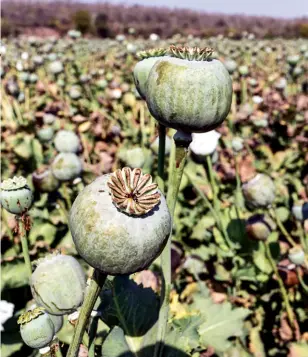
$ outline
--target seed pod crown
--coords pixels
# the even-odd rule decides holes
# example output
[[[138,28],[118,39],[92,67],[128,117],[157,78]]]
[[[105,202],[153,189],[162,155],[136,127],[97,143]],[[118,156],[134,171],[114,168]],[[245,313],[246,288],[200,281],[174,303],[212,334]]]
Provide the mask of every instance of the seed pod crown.
[[[188,60],[191,61],[207,61],[211,60],[212,52],[213,54],[213,49],[209,47],[202,48],[196,47],[188,47],[184,46],[178,47],[174,45],[171,45],[169,49],[170,55],[171,57],[175,57]]]
[[[42,307],[37,307],[32,310],[27,311],[19,316],[17,323],[21,325],[28,323],[39,316],[45,313],[45,309]]]
[[[108,187],[110,188],[112,199],[117,208],[129,214],[136,215],[141,215],[145,214],[154,208],[160,201],[160,194],[157,189],[157,184],[152,182],[152,177],[148,174],[142,174],[141,168],[136,168],[132,170],[125,166],[122,170],[118,169],[112,174],[108,183]]]

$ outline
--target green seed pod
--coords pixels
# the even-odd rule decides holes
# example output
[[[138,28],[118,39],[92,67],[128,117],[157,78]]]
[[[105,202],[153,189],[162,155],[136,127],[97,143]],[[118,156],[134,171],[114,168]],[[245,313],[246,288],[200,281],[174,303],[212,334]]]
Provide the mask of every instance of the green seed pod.
[[[35,187],[38,191],[43,192],[52,192],[56,190],[59,187],[60,183],[58,179],[53,175],[49,167],[45,166],[43,166],[38,169],[32,174],[32,180]]]
[[[253,208],[266,208],[270,206],[273,202],[275,198],[275,186],[271,178],[264,174],[257,174],[253,179],[246,183],[242,187],[243,193],[248,206],[248,207]]]
[[[237,64],[234,60],[230,59],[231,60],[226,60],[224,63],[225,66],[229,73],[229,74],[233,74],[236,70],[237,68]]]
[[[144,153],[142,149],[138,147],[137,148],[129,149],[121,149],[118,154],[118,156],[123,163],[127,166],[134,168],[142,167],[144,165],[146,158]]]
[[[52,322],[54,326],[55,334],[60,331],[63,325],[64,320],[62,315],[53,315],[46,312],[44,308],[37,306],[37,304],[32,302],[30,306],[26,306],[26,310],[29,311],[36,309],[34,308],[39,308],[44,311],[48,315]]]
[[[66,152],[75,153],[79,151],[80,147],[80,141],[78,136],[72,131],[65,130],[61,130],[57,132],[57,133],[54,140],[55,148],[60,152]]]
[[[29,82],[32,83],[32,84],[37,82],[38,78],[37,74],[33,73],[31,73],[29,77]]]
[[[53,137],[54,133],[54,129],[53,128],[49,126],[45,126],[37,131],[37,137],[39,138],[40,142],[44,143],[50,141]]]
[[[249,68],[245,65],[243,65],[239,67],[239,71],[240,75],[244,77],[248,76],[249,72]]]
[[[56,335],[61,329],[63,325],[64,320],[62,315],[57,316],[57,315],[48,314],[48,315],[52,322],[54,326],[55,332]]]
[[[72,257],[59,254],[51,254],[38,262],[38,266],[33,273],[30,280],[30,286],[32,294],[37,304],[45,308],[47,312],[53,315],[63,315],[71,313],[77,309],[83,302],[86,285],[86,278],[83,269],[77,260]]]
[[[133,72],[135,84],[139,94],[144,100],[146,97],[146,85],[149,74],[152,68],[157,61],[163,57],[164,57],[167,51],[164,49],[158,48],[160,49],[153,49],[146,51],[142,51],[137,54],[141,61],[138,62],[134,68]]]
[[[57,75],[63,72],[64,68],[63,69],[63,65],[61,61],[54,61],[50,63],[48,69],[50,71],[48,72],[52,74]]]
[[[70,95],[71,99],[76,100],[80,98],[81,98],[81,91],[79,87],[77,86],[72,86],[69,91],[69,97]]]
[[[239,151],[243,150],[244,146],[244,139],[243,139],[240,137],[234,137],[232,140],[231,146],[232,144],[232,149],[236,152],[241,152]]]
[[[76,154],[72,153],[61,153],[57,155],[52,164],[51,167],[52,172],[57,179],[61,181],[68,181],[73,179],[77,177],[81,174],[82,170],[82,163],[78,156]]]
[[[54,123],[57,117],[54,115],[50,113],[45,113],[43,117],[43,121],[45,125],[50,125]]]
[[[292,212],[295,218],[299,221],[303,221],[307,219],[308,219],[308,202],[304,202],[306,203],[294,205],[292,208]]]
[[[246,230],[247,234],[251,239],[265,241],[276,227],[275,223],[268,217],[263,215],[258,214],[251,217],[247,220],[246,225]]]
[[[294,246],[296,247],[292,247],[289,251],[288,258],[293,264],[298,265],[302,265],[305,261],[305,254],[301,246]]]
[[[18,320],[18,324],[20,324],[20,330],[21,336],[23,340],[29,347],[34,348],[42,348],[47,346],[52,340],[54,336],[55,332],[55,328],[53,323],[49,316],[42,307],[38,307],[33,310],[30,310],[21,315]]]
[[[140,169],[123,168],[110,175],[104,175],[98,178],[84,189],[77,197],[70,212],[69,225],[77,251],[91,266],[106,274],[113,275],[130,274],[142,270],[151,264],[161,252],[167,241],[172,227],[170,214],[164,197],[157,188],[157,184],[153,183],[150,174],[143,175]]]
[[[14,176],[14,178],[3,181],[1,185],[1,189],[0,198],[2,207],[6,209],[10,213],[21,215],[27,211],[32,206],[33,200],[33,194],[30,188],[28,187],[26,179],[22,177],[18,177]]]
[[[291,66],[296,66],[300,59],[300,56],[298,55],[291,55],[287,57],[287,63]]]
[[[210,131],[214,129],[223,122],[230,110],[232,98],[232,82],[229,74],[225,67],[220,61],[210,58],[213,49],[205,48],[206,49],[193,48],[177,48],[173,46],[171,49],[172,57],[164,57],[157,61],[150,72],[147,83],[146,92],[146,99],[150,112],[159,122],[165,126],[191,133],[192,132],[198,133]]]

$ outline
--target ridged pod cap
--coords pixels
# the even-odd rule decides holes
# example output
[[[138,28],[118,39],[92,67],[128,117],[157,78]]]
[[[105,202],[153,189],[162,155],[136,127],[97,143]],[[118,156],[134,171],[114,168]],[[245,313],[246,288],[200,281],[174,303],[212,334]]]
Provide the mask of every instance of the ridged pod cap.
[[[77,197],[70,212],[69,225],[77,251],[91,266],[106,274],[113,275],[129,274],[142,270],[151,264],[161,252],[167,242],[171,229],[171,217],[164,197],[152,181],[151,176],[142,174],[141,169],[135,169],[123,168],[122,170],[118,170],[113,174],[104,175],[98,178],[84,189]]]
[[[207,48],[203,49],[195,48],[180,48],[173,46],[170,49],[171,57],[163,57],[156,62],[151,71],[148,78],[146,90],[146,100],[150,111],[157,121],[165,126],[191,133],[191,132],[200,133],[212,130],[219,126],[227,116],[230,110],[232,98],[232,83],[231,78],[226,68],[219,60],[211,59],[212,49]]]
[[[257,174],[254,178],[246,183],[242,187],[243,193],[248,207],[255,208],[266,208],[270,206],[274,202],[275,198],[275,186],[273,181],[270,176],[263,174]]]
[[[30,310],[21,315],[18,320],[18,324],[20,324],[20,330],[21,336],[23,340],[29,347],[34,348],[42,348],[47,346],[52,340],[55,334],[55,328],[53,323],[49,316],[41,306],[32,310]]]
[[[76,310],[83,302],[86,285],[86,278],[83,269],[77,260],[73,257],[59,254],[53,254],[47,256],[39,262],[37,267],[33,273],[30,280],[30,285],[33,297],[38,305],[44,307],[48,313],[55,315],[61,315],[68,314]]]
[[[1,185],[1,191],[0,198],[2,207],[6,209],[10,213],[21,215],[30,209],[32,205],[33,201],[33,194],[31,190],[27,185],[27,181],[23,176],[18,177],[14,176],[14,178],[3,181]]]
[[[78,156],[76,154],[72,153],[59,153],[55,158],[51,166],[52,172],[57,179],[61,181],[68,181],[73,179],[77,177],[81,174],[82,170],[82,163]]]

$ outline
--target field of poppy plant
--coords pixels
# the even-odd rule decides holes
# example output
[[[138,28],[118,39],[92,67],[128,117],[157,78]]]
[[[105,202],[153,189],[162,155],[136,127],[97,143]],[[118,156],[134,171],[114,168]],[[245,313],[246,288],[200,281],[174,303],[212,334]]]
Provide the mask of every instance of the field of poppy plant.
[[[304,39],[258,39],[246,32],[240,40],[220,35],[211,37],[176,35],[163,39],[154,33],[145,39],[131,33],[103,39],[85,37],[78,30],[70,30],[64,37],[45,37],[23,36],[1,40],[1,233],[1,357],[35,356],[170,357],[308,357],[308,83],[307,79],[308,41]]]

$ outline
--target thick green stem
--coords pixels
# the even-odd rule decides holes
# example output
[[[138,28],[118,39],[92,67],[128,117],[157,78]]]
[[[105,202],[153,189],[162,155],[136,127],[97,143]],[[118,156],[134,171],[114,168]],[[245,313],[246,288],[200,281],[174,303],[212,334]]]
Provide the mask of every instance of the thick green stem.
[[[268,259],[274,272],[280,288],[280,290],[285,306],[289,321],[292,327],[294,327],[295,323],[294,324],[295,318],[294,313],[291,306],[288,298],[288,294],[279,273],[276,263],[272,257],[269,245],[267,242],[264,242],[265,251]]]
[[[18,221],[19,229],[18,229],[20,237],[22,248],[23,255],[26,267],[29,277],[32,275],[32,269],[30,257],[29,252],[27,237],[27,233],[23,223],[22,219],[18,218]]]
[[[172,220],[173,222],[174,213],[179,189],[183,173],[188,151],[188,148],[192,140],[191,135],[183,132],[177,131],[174,136],[175,146],[175,154],[172,158],[172,163],[170,164],[171,170],[169,173],[170,177],[167,196],[167,202]],[[161,296],[161,305],[159,315],[157,335],[156,346],[155,345],[154,357],[162,356],[163,352],[163,348],[168,319],[169,307],[169,299],[171,287],[171,243],[172,231],[166,246],[161,255],[161,265],[163,280]]]
[[[165,145],[166,131],[166,127],[161,124],[159,124],[159,142],[158,161],[158,174],[157,181],[159,188],[163,193],[164,191],[164,174],[165,154]]]
[[[278,215],[275,208],[272,209],[270,209],[270,214],[275,220],[279,228],[282,233],[286,238],[291,246],[295,247],[296,246],[298,245],[296,243],[290,235],[285,228]]]
[[[73,339],[68,351],[67,357],[77,357],[81,341],[86,328],[86,325],[94,306],[96,301],[103,286],[107,276],[103,274],[97,270],[95,270],[92,277],[85,299],[81,308],[80,313],[77,324],[75,328]]]

